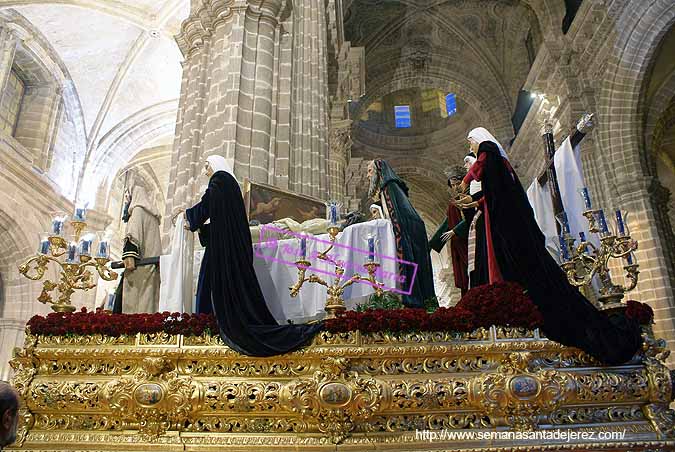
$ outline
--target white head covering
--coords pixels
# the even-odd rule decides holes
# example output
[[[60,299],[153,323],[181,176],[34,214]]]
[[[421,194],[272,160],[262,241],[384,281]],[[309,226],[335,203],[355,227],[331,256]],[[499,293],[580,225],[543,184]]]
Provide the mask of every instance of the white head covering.
[[[486,129],[482,127],[478,127],[471,130],[466,138],[471,138],[480,144],[485,141],[490,141],[494,143],[498,146],[500,153],[502,157],[508,160],[508,156],[503,148],[496,138]]]
[[[370,206],[370,210],[375,209],[379,212],[380,219],[384,219],[384,215],[383,212],[382,207],[376,204],[371,204]]]
[[[150,215],[160,218],[159,212],[154,202],[150,197],[144,180],[136,170],[130,169],[125,173],[126,183],[126,189],[129,190],[131,197],[131,201],[128,210],[129,215],[132,215],[135,208],[138,207],[145,209]]]
[[[212,155],[206,158],[207,163],[208,162],[214,173],[220,171],[224,171],[234,176],[233,172],[232,167],[227,160],[223,157],[219,155]]]

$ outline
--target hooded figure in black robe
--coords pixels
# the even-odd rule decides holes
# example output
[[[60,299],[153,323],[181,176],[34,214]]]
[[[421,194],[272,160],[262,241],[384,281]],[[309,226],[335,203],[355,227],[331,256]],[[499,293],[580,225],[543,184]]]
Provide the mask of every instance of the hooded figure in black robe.
[[[498,145],[491,141],[482,141],[478,149],[478,160],[463,182],[467,185],[472,178],[481,181],[484,198],[483,212],[485,216],[489,266],[490,270],[490,283],[502,281],[514,281],[523,286],[544,317],[543,330],[547,337],[564,345],[578,347],[604,363],[612,365],[621,364],[631,359],[641,346],[641,337],[639,325],[622,314],[607,314],[599,311],[578,290],[569,283],[566,275],[545,248],[545,239],[535,220],[533,211],[517,176]]]
[[[408,188],[404,181],[398,177],[394,171],[386,161],[378,159],[369,164],[370,187],[369,196],[382,203],[385,212],[385,216],[391,220],[396,242],[398,259],[417,264],[416,273],[414,266],[409,264],[399,263],[400,276],[405,278],[401,288],[404,292],[411,291],[409,295],[402,295],[402,301],[405,306],[416,308],[438,306],[435,294],[431,261],[425,224],[409,201],[408,196]]]
[[[217,320],[222,340],[231,348],[240,353],[253,356],[272,356],[296,350],[309,342],[323,327],[322,323],[311,325],[278,325],[268,308],[254,270],[252,241],[244,204],[240,188],[234,176],[225,169],[224,159],[214,160],[213,156],[208,160],[213,172],[207,189],[200,202],[186,212],[190,230],[196,231],[209,219],[208,235],[204,235],[208,259],[203,261],[201,273],[208,284],[200,285],[202,292],[209,291],[213,312]],[[201,293],[202,301],[209,295]]]

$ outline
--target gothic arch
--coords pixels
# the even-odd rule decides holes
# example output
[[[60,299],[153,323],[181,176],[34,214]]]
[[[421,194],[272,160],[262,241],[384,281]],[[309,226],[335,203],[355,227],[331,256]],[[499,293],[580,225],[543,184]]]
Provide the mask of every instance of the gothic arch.
[[[675,343],[672,299],[675,285],[675,260],[672,251],[672,231],[668,230],[664,207],[663,188],[652,174],[649,153],[645,145],[646,90],[659,45],[668,31],[675,23],[675,4],[670,0],[657,0],[650,2],[634,2],[610,8],[609,16],[614,18],[613,46],[609,57],[598,104],[600,126],[596,134],[600,151],[596,163],[599,173],[603,175],[607,198],[633,213],[634,222],[639,226],[639,238],[642,242],[637,254],[643,265],[642,273],[650,275],[641,279],[634,296],[653,305],[657,313],[655,330],[657,334],[665,336],[670,347]]]
[[[645,107],[643,94],[649,75],[654,56],[662,39],[670,28],[675,24],[675,5],[669,0],[658,0],[653,2],[640,2],[625,8],[615,20],[617,33],[614,47],[607,66],[605,80],[602,86],[599,105],[600,121],[611,121],[598,130],[599,142],[607,162],[606,169],[613,175],[614,183],[627,180],[637,174],[650,174],[644,150],[643,117]]]
[[[86,136],[83,111],[79,96],[69,71],[57,52],[42,33],[27,20],[24,16],[12,9],[2,9],[0,13],[0,23],[9,29],[17,42],[14,63],[20,66],[22,75],[30,86],[35,89],[36,93],[28,107],[34,110],[33,114],[42,114],[44,123],[48,121],[44,111],[50,108],[54,109],[50,123],[40,125],[49,129],[44,131],[46,141],[39,147],[43,150],[33,156],[33,166],[48,174],[53,182],[58,186],[60,192],[71,197],[74,193],[72,181],[59,177],[59,173],[63,173],[64,168],[58,166],[57,162],[73,163],[73,153],[78,163],[82,161],[86,147]],[[29,122],[26,128],[28,137],[35,134],[34,123]],[[68,123],[69,130],[61,137],[62,125]]]
[[[79,202],[88,202],[92,205],[105,205],[107,201],[114,176],[141,150],[154,141],[163,137],[173,136],[175,129],[176,114],[178,100],[172,100],[155,105],[140,111],[122,121],[103,137],[83,168],[77,198]]]
[[[3,251],[0,261],[0,273],[2,277],[5,304],[0,307],[0,317],[25,320],[34,313],[38,295],[40,283],[31,281],[23,277],[18,271],[18,264],[36,251],[37,235],[32,241],[26,234],[25,230],[34,231],[39,230],[39,226],[32,224],[35,220],[30,218],[22,218],[22,225],[16,221],[14,212],[22,211],[18,202],[3,194],[0,198],[0,247]],[[8,300],[12,300],[12,307],[6,304]]]

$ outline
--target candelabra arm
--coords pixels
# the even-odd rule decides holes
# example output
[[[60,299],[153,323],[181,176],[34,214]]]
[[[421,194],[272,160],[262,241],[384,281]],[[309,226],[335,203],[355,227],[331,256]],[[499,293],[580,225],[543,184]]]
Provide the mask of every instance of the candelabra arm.
[[[626,277],[629,282],[628,286],[622,289],[626,292],[633,290],[637,285],[639,272],[637,264],[633,264],[623,267],[626,271]]]
[[[19,272],[28,279],[36,281],[41,279],[44,277],[49,261],[53,261],[59,263],[56,259],[46,255],[39,255],[33,257],[29,259],[23,264],[19,266]],[[30,274],[31,270],[36,271],[35,275]],[[32,263],[36,263],[34,267],[30,267]]]
[[[118,276],[116,272],[112,271],[107,265],[110,261],[109,259],[105,258],[96,258],[88,260],[84,265],[81,265],[82,268],[90,266],[94,268],[98,274],[100,278],[106,281],[111,281],[116,280]]]
[[[326,287],[327,287],[331,286],[324,280],[316,275],[312,274],[309,278],[309,282],[313,283],[317,283]]]

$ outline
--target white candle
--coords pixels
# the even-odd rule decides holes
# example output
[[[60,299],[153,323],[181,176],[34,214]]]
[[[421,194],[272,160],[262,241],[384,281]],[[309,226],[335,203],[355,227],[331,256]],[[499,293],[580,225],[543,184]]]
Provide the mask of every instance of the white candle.
[[[39,253],[43,255],[47,255],[49,252],[50,247],[50,243],[48,239],[45,238],[40,241],[39,252]]]
[[[108,242],[105,240],[101,240],[99,243],[98,251],[97,256],[99,258],[108,258],[109,256],[109,249]]]
[[[73,216],[73,221],[80,222],[85,222],[86,216],[86,208],[82,207],[76,207]]]
[[[78,248],[77,243],[73,242],[68,243],[67,254],[67,260],[66,258],[67,263],[76,263],[78,255]]]

